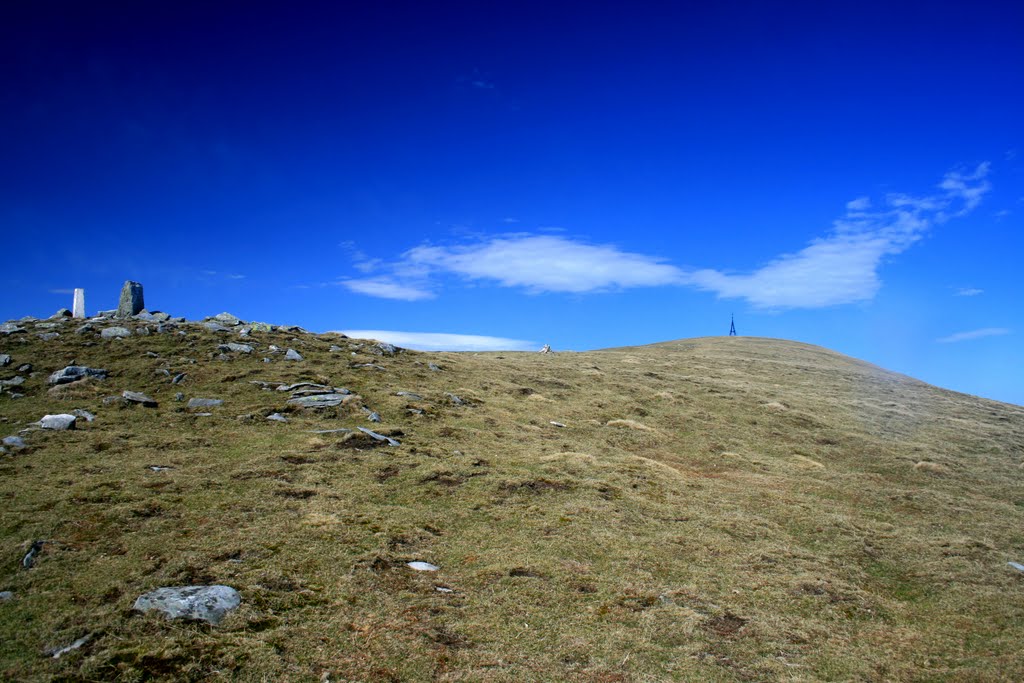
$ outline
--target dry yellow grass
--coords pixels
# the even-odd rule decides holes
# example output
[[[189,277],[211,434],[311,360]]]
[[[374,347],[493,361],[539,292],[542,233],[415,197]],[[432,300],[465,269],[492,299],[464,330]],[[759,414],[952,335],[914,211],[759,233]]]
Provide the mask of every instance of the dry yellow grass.
[[[7,436],[46,414],[84,407],[98,417],[75,432],[26,434],[30,449],[1,457],[0,587],[16,596],[0,606],[0,677],[12,680],[198,680],[478,681],[1023,680],[1024,576],[1006,565],[1024,559],[1024,409],[945,391],[815,347],[776,339],[712,338],[574,354],[370,354],[370,343],[284,332],[254,334],[257,354],[216,360],[217,335],[188,326],[187,333],[109,341],[65,335],[48,343],[31,336],[0,339],[0,349],[17,363],[34,363],[21,400],[0,395],[0,429]],[[241,591],[243,605],[216,628],[131,613],[133,599],[156,586],[223,582]],[[374,426],[356,406],[307,413],[287,406],[285,393],[262,390],[250,381],[314,381],[349,388],[384,419]],[[111,378],[48,393],[44,377],[72,360],[110,370]],[[123,389],[143,390],[161,402],[157,409],[103,405],[102,398]],[[310,430],[367,426],[402,441],[397,449],[341,433],[311,434]],[[226,401],[200,418],[172,399],[178,391]],[[260,362],[269,343],[298,349],[303,363]],[[87,645],[54,661],[41,653],[89,633]],[[17,566],[32,540],[48,540],[34,569]],[[441,570],[422,574],[404,566],[410,560],[430,561]],[[184,385],[171,385],[161,370],[190,373]],[[264,414],[286,411],[289,423],[266,422]],[[445,393],[472,400],[456,406]],[[395,395],[414,391],[422,402]]]

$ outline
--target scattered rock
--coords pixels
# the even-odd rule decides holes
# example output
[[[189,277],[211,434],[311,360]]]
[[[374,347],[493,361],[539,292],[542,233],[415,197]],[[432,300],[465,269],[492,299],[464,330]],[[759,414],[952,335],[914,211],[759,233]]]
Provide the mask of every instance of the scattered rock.
[[[422,396],[412,392],[400,391],[395,394],[398,396],[404,397],[411,401],[420,402],[424,400]]]
[[[173,384],[178,384],[182,382],[186,377],[188,373],[180,373],[175,375],[171,382]]]
[[[15,448],[26,448],[27,446],[26,442],[24,441],[22,437],[15,435],[3,437],[2,442],[4,446]]]
[[[51,316],[51,319],[59,319],[68,318],[72,317],[72,313],[69,309],[61,308]]]
[[[340,352],[344,350],[339,346],[335,345],[331,345],[329,349],[330,352],[333,353]]]
[[[71,365],[64,368],[51,374],[48,380],[48,384],[55,385],[70,383],[88,377],[92,377],[98,379],[105,379],[107,376],[107,370],[103,369],[99,369],[82,366]]]
[[[308,430],[308,433],[321,434],[349,433],[353,430],[346,428],[335,428],[337,429],[313,430]]]
[[[17,367],[17,372],[30,373],[33,369],[33,365],[30,363],[25,363]]]
[[[175,401],[179,402],[184,401],[185,395],[181,392],[177,392],[175,395]]]
[[[154,472],[161,472],[171,470],[175,468],[168,466],[152,465],[146,468]]]
[[[131,403],[137,403],[142,405],[145,407],[157,407],[158,403],[154,400],[143,393],[139,392],[124,390],[121,396],[127,401]]]
[[[420,571],[435,571],[439,570],[439,567],[435,565],[428,562],[422,561],[412,561],[407,563],[407,566],[415,570]]]
[[[149,312],[144,309],[132,317],[136,320],[150,322],[155,321],[154,316]]]
[[[31,545],[28,551],[23,557],[21,561],[21,567],[24,569],[30,569],[34,566],[38,555],[47,541],[43,540],[36,540]]]
[[[0,380],[0,388],[20,386],[24,384],[25,378],[17,374],[15,377],[8,379],[4,380]]]
[[[211,317],[210,320],[218,322],[225,325],[237,326],[243,323],[243,321],[237,317],[227,312],[223,312]]]
[[[76,425],[77,417],[69,414],[59,414],[55,415],[45,415],[38,423],[42,429],[57,430],[72,430],[76,429]]]
[[[131,337],[132,333],[129,329],[122,327],[109,327],[111,328],[106,328],[101,331],[101,337],[107,339]]]
[[[439,372],[443,369],[442,368],[436,364],[431,362],[432,363],[428,363],[428,369],[435,372]]]
[[[90,332],[94,331],[94,327],[91,323],[86,323],[75,330],[75,335],[83,335]]]
[[[395,356],[398,352],[398,347],[388,343],[377,343],[370,347],[369,351],[375,355],[388,356]]]
[[[304,360],[302,355],[293,349],[288,348],[284,357],[288,360],[296,361],[300,361]]]
[[[83,409],[75,409],[70,413],[76,417],[80,417],[91,423],[95,420],[95,415],[88,411]]]
[[[369,413],[367,419],[371,422],[376,423],[380,423],[382,420],[380,415],[377,411],[373,411]]]
[[[555,421],[550,421],[550,424],[556,427],[563,428],[567,427],[566,426],[565,424]]]
[[[233,342],[217,346],[219,350],[227,352],[232,352],[249,354],[252,353],[254,347],[250,345]]]
[[[0,602],[7,602],[13,600],[14,597],[14,593],[10,591],[0,591]]]
[[[8,354],[0,354],[0,367],[8,366],[11,362],[11,356]]]
[[[288,404],[296,405],[305,408],[331,407],[340,405],[352,394],[332,393],[290,398]]]
[[[1024,572],[1024,565],[1021,564],[1016,562],[1011,561],[1006,564],[1011,567],[1021,572]]]
[[[132,281],[126,281],[123,286],[121,292],[118,307],[114,317],[123,318],[129,318],[141,312],[144,308],[144,302],[143,287],[140,283]]]
[[[107,396],[102,399],[103,405],[107,406],[116,404],[118,403],[125,404],[128,402],[121,396]]]
[[[134,602],[133,609],[140,612],[146,613],[152,610],[157,610],[165,614],[168,619],[183,618],[202,621],[215,625],[219,623],[227,613],[237,608],[241,602],[241,598],[236,589],[223,585],[203,586],[162,587],[141,596]]]
[[[231,332],[230,328],[224,326],[218,323],[214,322],[205,322],[201,324],[208,330],[214,332]]]
[[[274,330],[274,326],[267,323],[259,322],[254,322],[249,324],[250,332],[271,332]]]
[[[542,348],[538,353],[547,354],[553,353],[553,352],[550,345],[548,344],[544,344]]]
[[[69,653],[80,648],[91,640],[93,636],[92,634],[86,634],[66,646],[46,649],[45,654],[52,657],[54,659],[58,659],[65,654]]]
[[[468,401],[467,401],[456,395],[452,393],[445,392],[445,396],[447,396],[453,405],[460,406],[469,405]]]
[[[42,333],[37,335],[41,340],[46,341],[50,341],[60,337],[60,334],[56,332],[49,332],[47,333]]]
[[[0,326],[0,334],[7,335],[26,332],[25,329],[15,323],[2,323]]]
[[[363,427],[357,427],[358,430],[366,434],[377,441],[386,441],[391,446],[399,447],[400,442],[390,437],[385,436],[372,431]]]
[[[207,408],[220,406],[223,404],[223,400],[219,399],[203,398],[190,398],[186,407],[191,408]]]
[[[279,413],[273,413],[265,417],[266,420],[281,422],[288,422],[287,418]]]
[[[170,315],[166,313],[158,311],[151,312],[151,319],[156,322],[160,323],[167,322],[171,319]]]
[[[141,336],[148,336],[152,333],[148,327],[139,327],[135,329],[135,334]]]

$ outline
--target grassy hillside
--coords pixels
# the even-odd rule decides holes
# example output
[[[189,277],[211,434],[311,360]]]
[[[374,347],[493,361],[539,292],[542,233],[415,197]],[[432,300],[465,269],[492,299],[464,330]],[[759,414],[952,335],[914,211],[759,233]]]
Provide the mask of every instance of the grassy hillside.
[[[0,393],[0,436],[17,434],[44,415],[84,408],[97,416],[74,431],[31,431],[22,435],[29,448],[0,455],[0,589],[15,596],[0,605],[0,677],[6,680],[691,681],[988,681],[1024,679],[1024,575],[1006,564],[1024,557],[1024,409],[946,391],[816,347],[768,338],[708,338],[583,353],[375,354],[372,342],[298,332],[254,332],[248,340],[188,323],[171,333],[107,340],[67,322],[46,342],[33,330],[0,338],[0,352],[13,356],[0,379],[23,374],[22,399]],[[240,590],[243,604],[217,627],[132,612],[136,597],[159,586],[225,584]],[[271,385],[301,381],[344,387],[358,396],[337,407],[304,411]],[[109,377],[50,388],[47,375],[72,363],[109,370]],[[155,409],[103,400],[125,390],[142,391],[160,403]],[[204,417],[174,396],[224,399]],[[357,432],[312,432],[368,427],[401,443],[394,448]],[[87,635],[88,642],[58,659],[43,653]],[[36,540],[45,540],[32,569],[22,569],[21,559]],[[254,344],[253,354],[217,351],[228,340]],[[268,352],[271,344],[301,352],[301,362]],[[415,559],[435,564],[438,572],[418,572],[405,565]],[[364,407],[380,413],[381,424],[369,423]],[[265,420],[274,411],[288,416],[286,423]],[[14,369],[31,362],[32,376]]]

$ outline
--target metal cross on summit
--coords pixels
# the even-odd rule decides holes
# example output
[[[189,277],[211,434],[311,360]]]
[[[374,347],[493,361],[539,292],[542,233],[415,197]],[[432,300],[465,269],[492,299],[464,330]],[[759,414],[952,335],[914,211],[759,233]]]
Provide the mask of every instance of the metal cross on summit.
[[[737,336],[736,330],[734,322],[734,317],[735,316],[731,315],[731,322],[730,327],[729,336]]]

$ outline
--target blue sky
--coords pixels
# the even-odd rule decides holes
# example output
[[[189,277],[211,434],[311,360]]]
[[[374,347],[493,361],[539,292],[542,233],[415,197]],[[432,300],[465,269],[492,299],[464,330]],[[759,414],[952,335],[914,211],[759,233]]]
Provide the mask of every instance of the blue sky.
[[[9,6],[0,29],[0,238],[5,256],[0,273],[0,319],[50,315],[83,286],[89,311],[113,307],[124,279],[142,281],[149,307],[195,318],[221,312],[316,330],[370,331],[413,347],[591,349],[727,333],[731,313],[740,333],[816,343],[958,391],[1024,404],[1021,256],[1024,207],[1024,10],[1019,3],[707,3],[658,3],[639,8],[620,3],[45,3]]]

